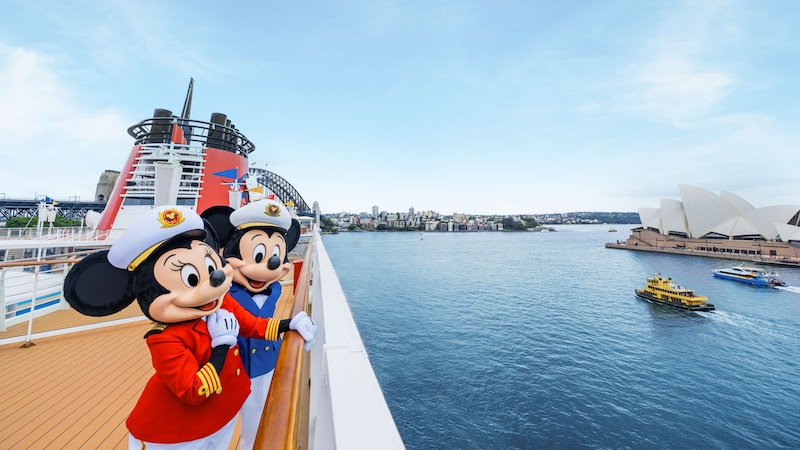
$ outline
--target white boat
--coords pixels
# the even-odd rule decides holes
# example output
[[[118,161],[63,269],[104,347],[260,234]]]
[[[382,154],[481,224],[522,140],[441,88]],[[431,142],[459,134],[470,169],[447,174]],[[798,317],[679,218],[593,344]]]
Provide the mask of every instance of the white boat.
[[[761,268],[742,264],[738,266],[716,269],[712,271],[714,277],[741,282],[757,286],[767,286],[774,287],[787,285],[784,281],[778,278],[780,276],[775,272],[771,272]]]
[[[115,373],[115,366],[103,367],[105,363],[122,365],[125,354],[147,349],[140,337],[151,327],[141,314],[63,329],[33,332],[44,311],[32,298],[44,298],[53,315],[72,313],[60,294],[63,276],[75,260],[77,250],[108,248],[134,216],[158,204],[178,204],[200,211],[220,203],[238,208],[252,183],[243,183],[241,175],[248,172],[247,156],[256,147],[224,119],[213,115],[210,123],[190,120],[187,106],[177,119],[167,110],[156,110],[155,116],[128,129],[136,141],[107,205],[95,229],[73,240],[34,239],[0,239],[0,252],[8,257],[15,248],[36,256],[31,258],[0,263],[0,308],[8,320],[0,323],[0,351],[8,364],[0,365],[0,374],[15,391],[1,391],[6,407],[11,412],[0,417],[0,448],[12,448],[22,442],[13,437],[24,433],[28,448],[44,448],[56,442],[69,442],[68,446],[78,448],[116,447],[127,434],[124,421],[128,411],[122,392],[140,389],[153,370],[114,378],[113,386],[101,381]],[[289,305],[304,305],[318,326],[317,338],[311,352],[304,352],[302,338],[294,332],[285,335],[256,443],[258,448],[359,449],[400,449],[405,448],[382,392],[336,274],[320,237],[317,218],[301,216],[302,238],[290,258],[294,260],[295,273],[281,281],[294,289],[286,289]],[[88,362],[104,352],[95,347],[112,339],[123,359],[102,358],[103,363]],[[66,346],[36,363],[30,360],[47,352],[21,353],[36,341],[43,342],[36,348]],[[103,339],[101,333],[114,333],[121,326],[142,326],[132,337]],[[43,403],[39,409],[30,407],[35,398],[59,399],[68,397],[74,399],[64,404]],[[58,274],[40,270],[45,265],[64,267]],[[101,398],[112,405],[102,408],[87,398]],[[88,416],[92,419],[81,428],[72,419]],[[8,282],[25,280],[26,284],[18,283],[13,294]],[[135,364],[149,364],[149,359],[139,357]],[[16,371],[29,367],[38,374]],[[186,104],[191,105],[191,83]],[[179,133],[183,143],[176,143],[175,134]],[[92,408],[87,411],[80,409],[91,402]]]

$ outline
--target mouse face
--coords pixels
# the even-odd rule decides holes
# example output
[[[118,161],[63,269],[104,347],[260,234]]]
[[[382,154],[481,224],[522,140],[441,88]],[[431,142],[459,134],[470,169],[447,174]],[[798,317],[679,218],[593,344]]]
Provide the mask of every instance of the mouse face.
[[[282,233],[257,228],[249,230],[242,234],[238,242],[239,255],[233,256],[225,255],[227,261],[233,268],[233,281],[242,286],[252,293],[259,293],[267,289],[270,284],[281,279],[291,271],[291,263],[286,261],[287,247],[285,239]]]
[[[153,275],[157,283],[167,291],[153,299],[147,307],[148,316],[157,321],[165,323],[173,323],[196,319],[209,315],[219,309],[222,303],[222,297],[231,286],[233,270],[230,266],[224,265],[218,254],[206,242],[194,240],[189,243],[189,248],[174,248],[166,251],[155,260],[153,266]]]

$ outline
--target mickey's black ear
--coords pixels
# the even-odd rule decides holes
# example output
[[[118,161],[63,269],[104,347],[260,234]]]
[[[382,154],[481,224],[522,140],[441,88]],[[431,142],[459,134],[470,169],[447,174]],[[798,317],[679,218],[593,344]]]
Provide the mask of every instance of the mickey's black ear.
[[[106,256],[109,251],[101,251],[87,256],[73,266],[67,275],[64,284],[64,298],[73,308],[82,314],[89,316],[107,316],[120,311],[132,303],[135,298],[126,296],[128,285],[132,277],[127,270],[116,268],[109,263]]]
[[[234,209],[228,206],[220,205],[216,206],[213,206],[205,210],[201,215],[202,218],[206,220],[215,233],[219,244],[214,248],[218,249],[225,246],[225,244],[229,241],[235,230],[235,228],[230,222],[229,218]]]
[[[204,224],[204,228],[206,232],[206,236],[204,242],[214,249],[217,253],[222,248],[221,244],[215,231],[213,227],[207,219],[203,219]]]
[[[290,228],[287,232],[285,239],[287,248],[287,253],[293,249],[297,244],[299,240],[300,236],[300,222],[296,219],[292,219],[292,224]]]

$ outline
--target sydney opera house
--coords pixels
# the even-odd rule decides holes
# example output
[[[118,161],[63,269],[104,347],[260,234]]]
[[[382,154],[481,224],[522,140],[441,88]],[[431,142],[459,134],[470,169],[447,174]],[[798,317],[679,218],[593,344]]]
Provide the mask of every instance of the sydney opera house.
[[[659,208],[639,208],[641,226],[632,230],[632,235],[625,241],[606,245],[611,248],[624,248],[649,251],[661,251],[694,255],[791,264],[800,264],[800,205],[781,205],[756,208],[747,201],[732,193],[723,191],[718,195],[700,187],[688,185],[679,185],[681,200],[661,199]]]

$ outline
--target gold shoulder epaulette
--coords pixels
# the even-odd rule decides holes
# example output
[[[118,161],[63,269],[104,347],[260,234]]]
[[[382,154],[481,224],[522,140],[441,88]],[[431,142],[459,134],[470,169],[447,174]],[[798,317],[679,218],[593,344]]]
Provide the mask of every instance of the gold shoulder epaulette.
[[[154,334],[158,334],[162,332],[168,325],[168,324],[157,322],[153,322],[151,329],[147,332],[144,336],[145,339],[151,335]]]

